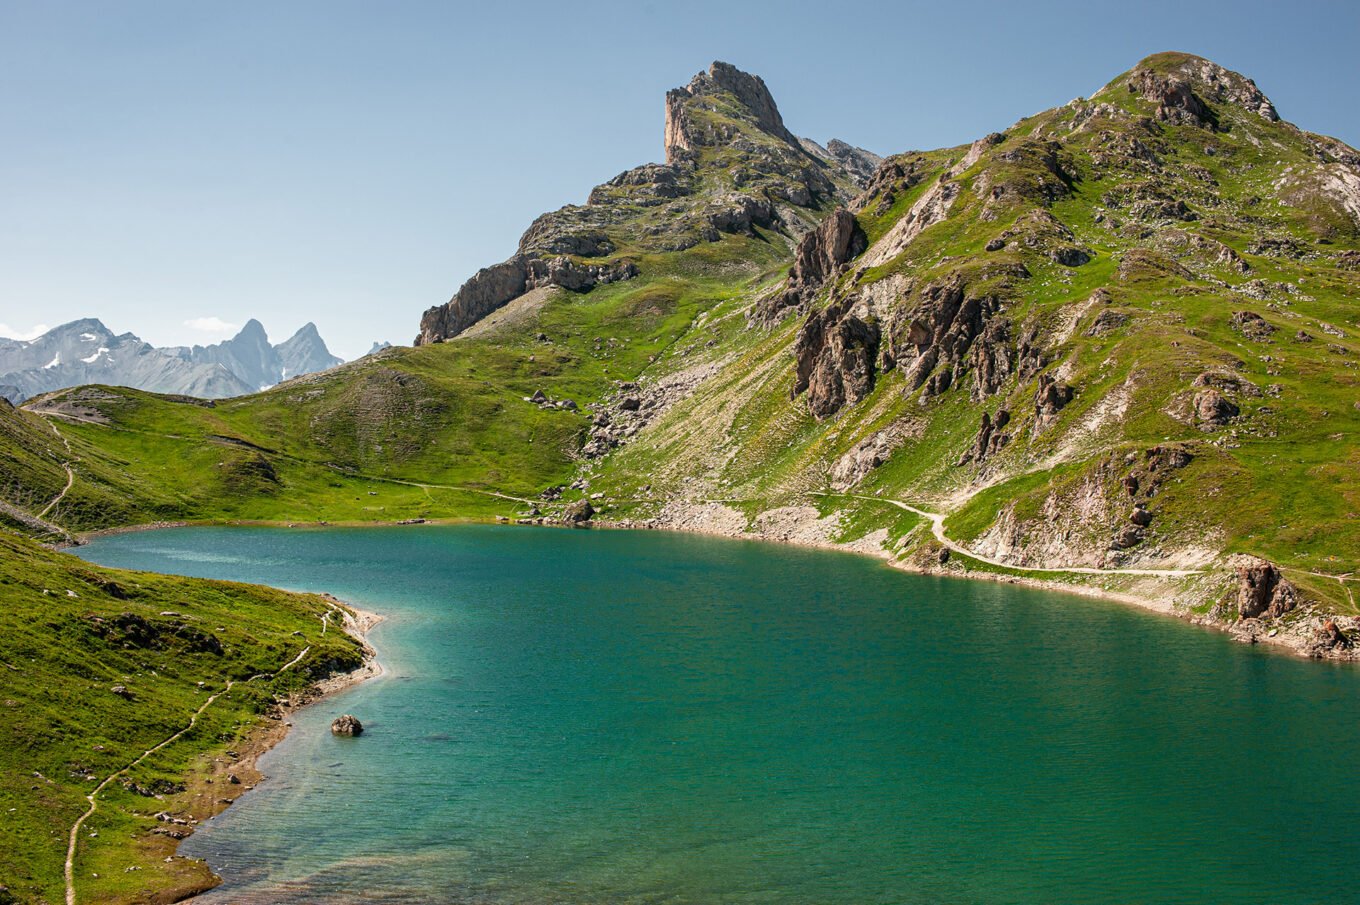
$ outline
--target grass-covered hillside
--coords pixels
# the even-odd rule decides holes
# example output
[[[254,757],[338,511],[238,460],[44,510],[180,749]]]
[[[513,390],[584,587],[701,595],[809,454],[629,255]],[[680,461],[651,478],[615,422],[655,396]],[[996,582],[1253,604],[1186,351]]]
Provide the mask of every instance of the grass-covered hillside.
[[[112,776],[97,797],[98,808],[77,833],[73,877],[79,902],[148,901],[149,894],[200,888],[211,879],[203,864],[167,859],[184,827],[155,817],[163,812],[181,820],[207,816],[219,797],[232,795],[227,775],[215,775],[220,792],[205,784],[215,759],[229,763],[248,732],[276,709],[276,698],[299,691],[315,679],[358,666],[362,656],[359,644],[341,630],[336,606],[324,598],[243,585],[98,568],[7,531],[0,531],[0,818],[0,881],[18,901],[64,901],[64,866],[71,829],[91,805],[86,797]],[[144,753],[185,729],[194,728],[127,770]]]
[[[946,513],[950,538],[1017,567],[1221,568],[1226,555],[1243,551],[1273,560],[1325,607],[1354,612],[1344,576],[1360,565],[1358,359],[1360,350],[1360,154],[1276,119],[1268,101],[1244,78],[1187,55],[1165,54],[1148,59],[1094,96],[1024,120],[965,149],[892,157],[851,207],[867,247],[828,279],[813,303],[705,353],[718,373],[615,456],[596,482],[616,498],[704,499],[758,500],[740,508],[752,516],[776,504],[828,506],[808,494],[820,490],[899,499]],[[840,498],[861,528],[901,517],[881,504]],[[928,531],[917,528],[900,555],[935,549]],[[660,503],[630,507],[638,517],[669,517]]]
[[[794,264],[795,295],[784,281],[798,232],[847,193],[848,176],[785,138],[757,88],[716,68],[667,100],[671,163],[631,171],[592,193],[591,203],[544,215],[525,236],[526,250],[577,246],[597,255],[563,255],[573,266],[636,264],[636,276],[584,290],[542,284],[445,341],[382,353],[334,372],[214,405],[105,388],[70,390],[30,405],[89,450],[87,470],[110,463],[142,486],[103,517],[110,523],[146,518],[375,519],[505,513],[523,499],[573,479],[592,436],[591,412],[626,382],[677,380],[687,389],[667,394],[668,414],[607,443],[621,449],[588,464],[618,504],[706,495],[785,503],[815,489],[893,494],[943,505],[961,537],[1023,565],[1043,564],[1053,531],[1041,514],[1073,495],[1104,499],[1101,516],[1063,529],[1062,556],[1085,565],[1169,561],[1206,563],[1235,550],[1346,573],[1360,548],[1349,478],[1356,418],[1357,156],[1349,147],[1288,125],[1250,81],[1192,56],[1165,54],[1150,58],[1090,98],[1024,120],[971,146],[890,158],[849,206],[857,238],[823,268]],[[1190,462],[1150,495],[1116,493],[1151,447],[1180,443]],[[880,466],[837,480],[831,472],[874,437]],[[1123,510],[1138,504],[1154,517],[1115,547]],[[714,213],[719,200],[773,212],[733,223]],[[982,415],[1005,424],[980,439]],[[44,493],[62,476],[47,462]]]
[[[928,525],[875,496],[945,513],[949,538],[998,568],[1222,571],[1230,554],[1249,553],[1285,566],[1309,598],[1339,613],[1352,610],[1346,576],[1360,557],[1355,476],[1360,269],[1360,154],[1283,121],[1251,81],[1193,56],[1161,53],[1088,98],[1036,115],[965,147],[889,157],[851,198],[855,177],[827,152],[789,137],[762,83],[717,66],[667,99],[668,163],[631,170],[593,192],[589,203],[545,215],[526,233],[521,252],[556,273],[635,273],[591,286],[540,282],[454,332],[251,396],[212,405],[109,388],[74,389],[29,404],[84,452],[72,493],[124,493],[121,502],[75,526],[158,519],[385,520],[548,513],[585,494],[609,517],[659,525],[746,530],[833,541],[859,538],[924,567],[939,551]],[[456,327],[487,303],[491,278],[473,280],[426,322]],[[1183,602],[1211,595],[1198,580],[1167,590]],[[765,529],[791,519],[819,523],[815,529]],[[848,209],[799,239],[840,202]],[[61,475],[46,463],[43,496]]]
[[[172,520],[389,521],[422,518],[590,518],[621,523],[852,545],[919,569],[1045,580],[1164,603],[1252,638],[1288,635],[1314,654],[1347,655],[1358,626],[1351,579],[1360,559],[1360,152],[1285,122],[1251,81],[1192,55],[1159,53],[1089,97],[1022,120],[968,146],[877,158],[836,142],[823,148],[790,135],[762,82],[719,63],[667,97],[667,163],[633,169],[529,227],[516,257],[483,271],[421,321],[420,341],[250,396],[210,403],[109,387],[80,387],[0,409],[0,594],[5,604],[4,697],[13,714],[4,782],[23,845],[0,856],[0,882],[51,898],[59,887],[60,833],[82,810],[81,790],[178,725],[227,678],[275,671],[307,643],[336,663],[358,654],[336,634],[319,637],[324,602],[258,590],[95,570],[15,535],[51,541],[94,528]],[[161,808],[111,786],[77,875],[99,901],[135,886],[126,846],[101,846]],[[239,685],[206,712],[202,739],[233,739],[276,691],[302,676]],[[147,781],[173,776],[212,744],[170,748],[144,766]]]

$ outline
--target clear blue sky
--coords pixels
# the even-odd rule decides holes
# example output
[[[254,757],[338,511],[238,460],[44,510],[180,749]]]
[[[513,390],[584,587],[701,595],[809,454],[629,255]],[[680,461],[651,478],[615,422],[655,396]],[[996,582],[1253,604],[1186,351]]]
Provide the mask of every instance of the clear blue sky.
[[[697,1],[620,3],[94,2],[0,1],[0,323],[17,332],[91,315],[159,344],[216,340],[185,321],[214,318],[236,325],[258,316],[277,341],[312,319],[339,355],[356,357],[374,340],[411,341],[423,308],[444,301],[475,269],[505,258],[537,213],[584,199],[592,186],[631,166],[661,158],[662,94],[717,58],[764,76],[794,132],[823,141],[835,136],[881,153],[958,144],[1095,89],[1148,53],[1173,49],[1198,53],[1254,77],[1288,121],[1360,145],[1360,4],[1353,2],[1198,2],[750,3]]]

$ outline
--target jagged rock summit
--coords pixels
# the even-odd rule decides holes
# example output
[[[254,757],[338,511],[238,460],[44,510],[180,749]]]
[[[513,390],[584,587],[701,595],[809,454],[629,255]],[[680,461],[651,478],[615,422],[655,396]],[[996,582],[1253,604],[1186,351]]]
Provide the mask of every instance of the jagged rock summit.
[[[665,162],[630,169],[591,191],[586,205],[572,205],[540,216],[521,237],[517,253],[505,262],[485,268],[469,279],[447,303],[427,310],[422,318],[417,346],[453,338],[515,299],[537,290],[588,291],[598,285],[632,279],[648,268],[652,256],[678,252],[730,236],[768,235],[788,244],[815,225],[828,209],[852,196],[879,157],[834,139],[827,148],[794,136],[786,126],[764,81],[727,63],[717,62],[665,97]]]
[[[286,342],[271,347],[262,324],[252,318],[234,338],[209,346],[155,348],[131,333],[116,335],[98,319],[86,318],[57,327],[30,342],[0,339],[0,385],[6,398],[15,403],[49,391],[87,384],[102,384],[204,398],[222,398],[252,393],[290,377],[325,370],[343,362],[329,353],[314,324],[307,324]]]
[[[86,318],[61,325],[30,341],[0,339],[0,383],[9,386],[4,395],[13,403],[53,390],[84,384],[124,385],[157,392],[187,394],[205,397],[240,395],[253,389],[235,374],[215,363],[185,361],[157,349],[130,333],[115,334],[96,318]]]
[[[666,98],[668,162],[634,167],[592,190],[587,201],[542,215],[525,231],[514,258],[481,272],[422,323],[422,342],[454,344],[389,350],[319,376],[213,409],[141,394],[69,393],[60,403],[138,484],[112,474],[90,521],[258,517],[410,520],[470,514],[556,523],[589,507],[591,521],[847,546],[920,570],[962,573],[977,564],[1139,599],[1260,638],[1299,637],[1350,658],[1360,616],[1347,575],[1359,574],[1360,426],[1360,152],[1287,123],[1252,80],[1198,57],[1172,53],[1145,58],[1090,96],[1024,117],[966,145],[896,154],[878,163],[851,147],[796,138],[759,79],[718,64]],[[143,481],[185,469],[183,437],[202,437],[214,447],[175,495],[142,504]],[[48,460],[42,487],[8,496],[51,502],[68,476]],[[1256,556],[1243,592],[1232,554]],[[121,516],[104,516],[107,500],[130,500]]]
[[[788,131],[772,96],[762,78],[742,71],[729,63],[715,61],[707,71],[696,74],[687,87],[672,89],[666,94],[664,139],[666,163],[672,165],[692,159],[700,148],[726,145],[738,136],[737,130],[716,128],[712,121],[692,116],[693,111],[703,109],[718,111],[734,102],[743,110],[749,123],[767,134],[792,146],[799,147],[799,140]]]
[[[235,375],[253,391],[261,390],[289,378],[328,369],[341,364],[342,360],[330,353],[314,324],[309,322],[283,343],[271,345],[264,327],[258,320],[251,318],[234,338],[208,346],[178,347],[166,350],[184,360],[195,363],[218,364]]]

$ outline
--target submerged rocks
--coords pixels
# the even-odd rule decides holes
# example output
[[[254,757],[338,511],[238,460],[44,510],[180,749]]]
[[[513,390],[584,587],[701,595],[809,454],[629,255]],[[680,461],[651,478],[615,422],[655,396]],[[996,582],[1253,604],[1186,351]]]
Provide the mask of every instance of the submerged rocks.
[[[332,733],[338,736],[349,737],[356,737],[361,735],[364,730],[362,723],[354,716],[350,714],[344,714],[333,721],[330,728]]]
[[[1236,598],[1239,615],[1243,620],[1262,617],[1278,618],[1294,609],[1298,601],[1297,590],[1282,574],[1275,565],[1263,559],[1246,555],[1235,558],[1234,566],[1238,583]]]

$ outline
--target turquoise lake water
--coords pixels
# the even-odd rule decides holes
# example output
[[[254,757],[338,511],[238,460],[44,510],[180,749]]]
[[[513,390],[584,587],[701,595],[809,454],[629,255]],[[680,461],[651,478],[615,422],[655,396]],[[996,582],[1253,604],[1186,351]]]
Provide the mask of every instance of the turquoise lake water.
[[[181,853],[206,859],[227,881],[205,903],[825,903],[1302,903],[1356,901],[1360,864],[1360,671],[1250,648],[1203,629],[1116,604],[989,583],[910,576],[850,555],[681,535],[473,526],[389,529],[178,529],[101,538],[78,552],[99,563],[329,592],[389,617],[371,636],[389,673],[297,713],[291,734],[261,762],[270,778],[184,843]],[[359,715],[368,731],[358,740],[331,737],[328,722],[343,711]]]

